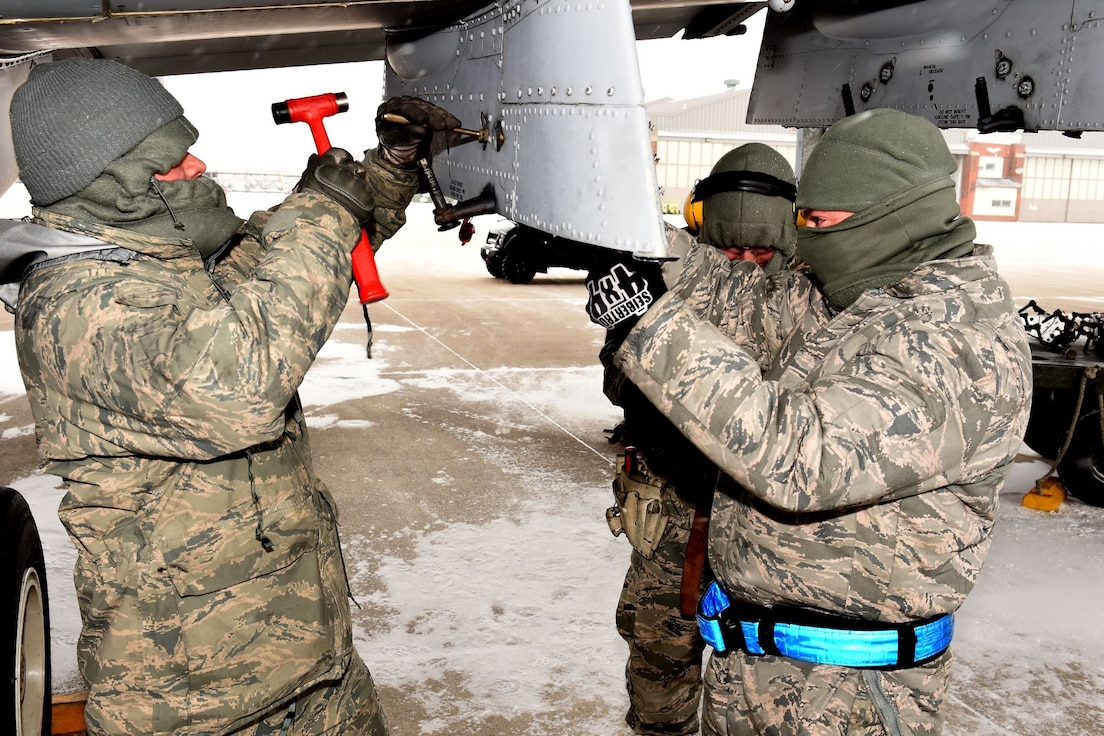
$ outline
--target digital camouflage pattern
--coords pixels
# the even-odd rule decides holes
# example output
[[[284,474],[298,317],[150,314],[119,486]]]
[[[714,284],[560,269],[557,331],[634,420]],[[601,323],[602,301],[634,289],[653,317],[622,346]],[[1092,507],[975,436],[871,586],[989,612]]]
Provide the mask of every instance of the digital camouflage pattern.
[[[807,278],[791,270],[769,273],[752,261],[731,261],[719,250],[686,236],[689,243],[685,263],[671,274],[672,290],[688,311],[697,318],[714,326],[726,337],[752,356],[762,370],[767,370],[778,354],[784,341],[798,326],[797,319],[807,319],[815,323],[827,320],[822,297]]]
[[[249,736],[284,736],[288,734],[331,736],[371,735],[387,733],[385,718],[368,670],[354,650],[352,664],[342,679],[315,688],[295,702],[295,712],[291,714],[290,729],[288,709],[281,708],[260,722],[254,730],[252,726],[247,730]]]
[[[703,734],[733,736],[800,734],[810,736],[937,736],[942,730],[940,706],[946,694],[953,656],[950,652],[923,666],[894,671],[862,670],[814,664],[772,655],[754,656],[736,650],[727,657],[712,657],[705,673],[706,702],[703,708]]]
[[[631,381],[725,472],[713,502],[709,552],[713,572],[730,594],[756,604],[800,606],[871,621],[909,622],[957,610],[972,587],[988,550],[999,489],[1021,444],[1030,403],[1031,371],[1029,351],[1005,282],[997,275],[989,247],[980,246],[972,257],[922,264],[893,286],[863,295],[845,311],[833,316],[802,276],[793,273],[772,286],[750,274],[748,283],[725,286],[768,300],[753,310],[752,320],[762,319],[764,337],[785,336],[762,378],[757,360],[716,327],[725,318],[695,306],[677,289],[660,300],[630,333],[615,360]],[[799,730],[815,713],[797,717],[799,708],[832,709],[832,688],[870,693],[861,671],[812,665],[804,674],[785,673],[801,663],[771,657],[712,659],[706,677],[710,713],[703,724],[706,733],[826,733],[824,729]],[[950,654],[925,668],[881,673],[901,712],[924,713],[909,725],[922,734],[937,715]],[[772,729],[759,730],[739,712],[738,700],[753,698]],[[827,683],[813,706],[807,689],[823,677]],[[869,733],[886,733],[886,701],[879,698],[881,724]],[[755,669],[745,688],[742,666]]]
[[[625,440],[648,458],[648,464],[668,475],[671,517],[666,531],[650,560],[634,549],[616,610],[617,629],[630,648],[625,673],[630,706],[625,719],[637,734],[689,736],[698,732],[702,689],[702,658],[705,647],[695,620],[681,615],[680,594],[690,530],[696,508],[708,513],[717,477],[716,466],[707,459],[611,366],[607,366],[606,391],[612,402],[625,408]],[[671,231],[671,251],[681,259],[667,268],[670,286],[690,310],[713,325],[764,362],[779,349],[784,333],[794,328],[785,318],[795,310],[783,310],[761,292],[782,290],[793,280],[787,271],[768,276],[754,262],[730,261],[719,249],[701,243],[682,230]],[[812,298],[813,291],[794,288],[785,293]],[[698,591],[703,592],[712,578],[707,568]],[[794,283],[808,285],[803,277]]]
[[[685,618],[680,613],[680,590],[694,507],[676,495],[672,494],[673,513],[661,542],[649,560],[634,549],[616,610],[617,630],[630,648],[625,673],[630,707],[625,720],[638,734],[687,736],[698,732],[702,690],[702,657],[705,646],[694,618]],[[703,576],[702,593],[710,578]]]
[[[78,550],[75,579],[84,626],[78,646],[79,666],[90,688],[87,710],[88,734],[254,734],[259,721],[282,723],[291,702],[302,716],[293,722],[289,734],[342,733],[341,722],[352,714],[367,725],[356,733],[387,733],[369,674],[352,647],[346,580],[338,542],[335,505],[311,466],[309,441],[296,391],[347,302],[351,278],[350,254],[360,230],[350,213],[314,191],[291,194],[275,212],[256,213],[243,227],[234,246],[208,269],[188,241],[153,238],[35,210],[36,223],[85,234],[135,252],[126,262],[83,259],[39,267],[25,278],[15,322],[19,363],[34,415],[42,469],[67,481],[60,515]],[[416,189],[410,186],[387,194],[404,208]]]
[[[391,238],[406,222],[406,208],[414,193],[418,191],[420,180],[416,170],[406,169],[389,163],[385,158],[380,156],[377,148],[365,152],[365,156],[362,162],[366,166],[368,183],[374,194],[376,205],[372,221],[368,226],[369,240],[373,250],[377,251],[385,240]]]

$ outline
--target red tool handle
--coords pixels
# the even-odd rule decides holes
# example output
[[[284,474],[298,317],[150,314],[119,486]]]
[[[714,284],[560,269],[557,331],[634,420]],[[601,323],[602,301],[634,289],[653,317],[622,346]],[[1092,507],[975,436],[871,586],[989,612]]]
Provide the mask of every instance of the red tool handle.
[[[344,93],[329,93],[310,97],[293,99],[272,105],[272,113],[277,124],[288,122],[306,122],[310,128],[319,156],[332,148],[323,122],[325,117],[348,110],[348,102]],[[357,243],[352,252],[352,271],[362,305],[383,300],[389,296],[379,277],[372,248],[366,231],[362,229]]]
[[[376,265],[373,251],[366,232],[362,228],[360,238],[352,253],[352,273],[357,286],[361,304],[367,304],[383,300],[388,297],[389,293],[381,282]]]

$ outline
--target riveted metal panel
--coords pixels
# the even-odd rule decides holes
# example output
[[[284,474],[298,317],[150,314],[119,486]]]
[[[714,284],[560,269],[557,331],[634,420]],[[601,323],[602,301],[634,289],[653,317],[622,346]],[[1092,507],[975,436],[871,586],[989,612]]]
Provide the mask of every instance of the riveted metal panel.
[[[1104,89],[1095,78],[1104,67],[1104,0],[986,0],[964,3],[947,0],[927,0],[867,13],[833,14],[802,3],[789,15],[768,15],[750,107],[749,122],[802,127],[824,127],[848,114],[848,94],[855,112],[877,107],[890,107],[926,117],[943,128],[975,128],[981,123],[1022,119],[1022,130],[1104,131]]]
[[[465,127],[502,130],[501,142],[493,135],[487,146],[472,141],[436,155],[434,167],[445,194],[460,201],[476,197],[488,186],[494,189],[497,212],[516,221],[571,240],[648,255],[664,255],[666,246],[652,151],[638,69],[631,14],[628,2],[569,2],[565,0],[525,1],[492,6],[449,28],[429,36],[388,38],[386,94],[417,95],[444,106],[460,118]]]

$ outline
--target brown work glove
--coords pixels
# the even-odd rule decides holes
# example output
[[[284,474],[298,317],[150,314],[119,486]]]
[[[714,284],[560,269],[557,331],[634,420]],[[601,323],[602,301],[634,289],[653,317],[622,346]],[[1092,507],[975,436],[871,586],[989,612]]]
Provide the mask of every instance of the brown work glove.
[[[422,99],[411,96],[399,96],[384,101],[377,110],[376,129],[381,157],[387,162],[400,167],[411,168],[418,159],[429,156],[433,133],[441,131],[447,131],[460,126],[460,121],[446,110]]]
[[[322,155],[312,154],[305,170],[295,188],[296,193],[309,189],[319,192],[347,209],[363,228],[372,218],[375,207],[375,199],[369,186],[365,167],[360,163],[355,161],[347,151],[339,148],[332,148]]]

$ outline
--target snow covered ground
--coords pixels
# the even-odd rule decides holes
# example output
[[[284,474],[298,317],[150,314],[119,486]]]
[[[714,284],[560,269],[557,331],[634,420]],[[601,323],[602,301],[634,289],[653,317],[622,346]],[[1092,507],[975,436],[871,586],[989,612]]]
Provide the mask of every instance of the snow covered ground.
[[[350,462],[359,472],[357,497],[339,498],[348,527],[343,540],[359,605],[357,642],[378,683],[396,736],[440,734],[559,736],[624,736],[623,646],[613,626],[613,610],[629,551],[623,539],[611,537],[604,523],[611,453],[600,438],[618,417],[600,393],[600,370],[584,356],[595,355],[600,335],[580,316],[584,295],[580,274],[556,271],[523,288],[494,281],[483,272],[475,247],[443,246],[423,206],[414,206],[411,224],[388,249],[394,256],[380,263],[394,295],[376,313],[376,356],[363,360],[362,329],[352,308],[308,377],[302,393],[323,465],[339,479],[326,481],[339,493]],[[1026,449],[1003,490],[1001,516],[989,561],[972,596],[957,617],[954,682],[946,711],[950,736],[1100,734],[1104,718],[1104,510],[1071,500],[1053,515],[1027,510],[1019,501],[1048,467]],[[0,481],[19,489],[31,502],[48,552],[56,683],[63,689],[78,687],[73,646],[80,627],[69,576],[75,555],[54,514],[61,492],[55,479],[32,473]],[[10,320],[0,323],[0,452],[26,445],[32,426],[14,419],[23,390],[16,366]],[[1101,230],[1046,225],[1048,260],[1080,279],[1091,265],[1100,286],[1097,246]],[[1039,252],[1042,229],[982,226],[983,239],[998,244],[998,257],[1012,269]],[[339,437],[393,431],[387,464],[376,463],[379,443],[358,459]],[[508,361],[498,349],[519,331],[534,334],[532,352]],[[477,300],[485,323],[445,329],[445,319]],[[441,355],[438,367],[407,346],[416,343]],[[418,496],[386,490],[404,486],[410,473]],[[418,430],[435,439],[429,448],[420,444]],[[361,407],[392,406],[386,414]]]

